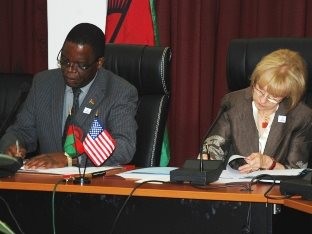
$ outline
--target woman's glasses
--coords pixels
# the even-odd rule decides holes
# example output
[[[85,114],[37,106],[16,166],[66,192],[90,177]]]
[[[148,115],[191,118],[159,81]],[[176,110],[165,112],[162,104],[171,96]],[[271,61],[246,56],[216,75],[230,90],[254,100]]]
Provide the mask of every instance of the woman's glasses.
[[[253,88],[255,92],[258,96],[260,98],[265,97],[267,101],[271,102],[271,103],[275,104],[279,103],[282,99],[280,98],[276,98],[271,96],[265,92],[266,91],[261,90],[254,85]]]

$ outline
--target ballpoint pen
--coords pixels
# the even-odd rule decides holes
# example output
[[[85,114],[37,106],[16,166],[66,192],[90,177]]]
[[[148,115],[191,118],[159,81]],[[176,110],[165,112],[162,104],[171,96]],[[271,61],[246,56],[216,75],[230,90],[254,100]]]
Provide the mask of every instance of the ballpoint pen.
[[[19,141],[17,139],[16,141],[16,156],[21,156],[20,153]]]

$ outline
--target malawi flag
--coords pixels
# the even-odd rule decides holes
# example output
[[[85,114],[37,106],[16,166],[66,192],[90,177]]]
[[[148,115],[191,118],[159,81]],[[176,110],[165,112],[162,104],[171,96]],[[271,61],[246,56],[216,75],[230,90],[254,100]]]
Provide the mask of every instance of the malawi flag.
[[[106,31],[105,31],[107,42],[111,43],[140,44],[153,46],[154,45],[159,45],[158,31],[155,6],[155,0],[108,0],[106,24]],[[165,131],[160,162],[160,166],[167,166],[170,160],[169,139],[167,129]]]
[[[64,150],[69,156],[73,158],[78,156],[84,153],[84,148],[82,143],[83,133],[82,129],[79,127],[73,124],[70,124],[68,127],[67,133],[64,145]]]
[[[151,16],[150,5],[149,0],[108,0],[107,11],[106,25],[106,29],[105,33],[107,42],[112,43],[142,44],[149,45],[154,45],[154,39],[153,22]]]

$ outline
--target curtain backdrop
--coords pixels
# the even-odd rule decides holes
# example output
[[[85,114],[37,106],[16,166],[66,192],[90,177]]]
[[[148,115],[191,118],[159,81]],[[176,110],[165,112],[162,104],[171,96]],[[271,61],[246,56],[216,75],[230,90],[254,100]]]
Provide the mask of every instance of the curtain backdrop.
[[[171,70],[171,103],[169,117],[169,131],[171,155],[171,165],[178,166],[182,165],[185,159],[196,157],[206,132],[217,112],[221,98],[227,91],[226,78],[226,58],[227,50],[230,40],[234,38],[269,37],[312,37],[312,1],[300,0],[174,0],[157,0],[157,8],[160,39],[161,45],[171,47],[173,51]],[[0,50],[0,72],[21,72],[34,73],[47,68],[47,41],[46,2],[42,0],[0,0],[0,33],[1,37]]]
[[[171,85],[171,103],[169,117],[169,130],[171,153],[171,164],[181,166],[186,159],[197,156],[204,137],[218,110],[221,98],[227,92],[226,75],[226,58],[227,50],[230,40],[235,38],[270,37],[312,37],[312,1],[300,0],[193,0],[157,0],[159,31],[161,44],[171,46],[173,50]]]
[[[0,0],[0,33],[1,37],[0,42],[0,73],[26,73],[33,74],[39,71],[47,68],[48,59],[47,58],[48,53],[47,50],[47,3],[43,0]]]

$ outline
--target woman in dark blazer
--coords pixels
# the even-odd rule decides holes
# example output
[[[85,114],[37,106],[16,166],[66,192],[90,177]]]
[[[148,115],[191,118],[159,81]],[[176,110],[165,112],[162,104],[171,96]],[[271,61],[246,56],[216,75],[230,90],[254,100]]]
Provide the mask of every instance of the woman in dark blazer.
[[[250,87],[227,94],[223,99],[217,120],[204,142],[203,149],[204,156],[213,159],[220,159],[226,161],[232,155],[240,155],[245,157],[246,164],[238,168],[243,174],[261,169],[270,169],[306,168],[307,166],[312,147],[312,110],[301,101],[301,99],[305,91],[307,72],[305,61],[298,53],[287,49],[279,49],[263,57],[256,67],[252,74]]]

